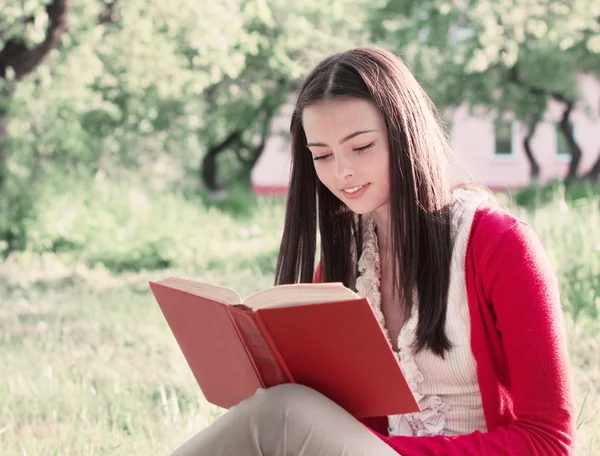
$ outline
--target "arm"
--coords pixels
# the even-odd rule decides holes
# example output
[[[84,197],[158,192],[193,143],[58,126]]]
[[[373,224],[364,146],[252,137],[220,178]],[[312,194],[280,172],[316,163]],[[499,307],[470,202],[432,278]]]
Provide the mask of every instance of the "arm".
[[[473,267],[478,273],[477,284],[479,300],[484,299],[495,316],[496,329],[499,333],[508,376],[506,383],[512,401],[514,416],[508,424],[491,429],[485,433],[479,432],[453,437],[381,437],[402,455],[492,456],[509,454],[545,456],[573,454],[574,427],[574,410],[568,358],[558,286],[549,261],[537,237],[526,224],[518,222],[498,237],[498,241],[478,257]],[[488,247],[488,238],[477,241]],[[495,410],[484,410],[486,415],[495,414]]]

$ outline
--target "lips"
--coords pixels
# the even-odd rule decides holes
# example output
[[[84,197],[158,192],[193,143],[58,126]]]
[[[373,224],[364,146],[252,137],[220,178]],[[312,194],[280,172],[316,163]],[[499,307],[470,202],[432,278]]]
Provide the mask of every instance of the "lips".
[[[344,192],[350,193],[354,193],[362,188],[365,185],[360,185],[356,186],[343,189]]]
[[[365,185],[360,185],[351,187],[347,187],[344,189],[342,189],[342,192],[346,198],[351,199],[355,199],[362,195],[367,189],[368,188],[370,184],[363,184]]]

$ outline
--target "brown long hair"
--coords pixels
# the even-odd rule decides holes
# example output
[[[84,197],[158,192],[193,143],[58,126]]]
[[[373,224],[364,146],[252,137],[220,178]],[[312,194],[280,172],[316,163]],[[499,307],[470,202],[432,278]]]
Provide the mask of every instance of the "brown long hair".
[[[391,52],[379,48],[363,47],[335,54],[320,62],[303,82],[291,120],[292,152],[291,174],[283,234],[276,269],[275,284],[312,282],[314,273],[318,222],[321,247],[321,281],[342,283],[355,290],[357,267],[352,251],[361,256],[361,217],[355,215],[318,180],[302,124],[302,115],[304,107],[321,100],[344,96],[369,100],[380,110],[386,123],[390,157],[390,244],[393,263],[392,276],[395,295],[400,297],[406,319],[410,316],[413,291],[418,295],[418,321],[415,345],[416,350],[428,348],[442,357],[452,347],[444,329],[445,324],[452,248],[450,236],[449,203],[451,190],[447,175],[450,146],[436,108],[404,63]]]

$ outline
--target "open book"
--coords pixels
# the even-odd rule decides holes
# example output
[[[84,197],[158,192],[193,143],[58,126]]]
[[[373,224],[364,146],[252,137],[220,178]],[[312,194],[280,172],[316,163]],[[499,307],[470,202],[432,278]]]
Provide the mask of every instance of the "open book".
[[[337,403],[358,418],[420,411],[419,407],[408,385],[395,355],[368,301],[339,283],[298,284],[278,286],[256,292],[243,299],[231,288],[177,278],[150,282],[151,289],[206,399],[211,403],[224,408],[230,408],[254,394],[258,388],[266,388],[283,383],[297,383],[312,387]]]

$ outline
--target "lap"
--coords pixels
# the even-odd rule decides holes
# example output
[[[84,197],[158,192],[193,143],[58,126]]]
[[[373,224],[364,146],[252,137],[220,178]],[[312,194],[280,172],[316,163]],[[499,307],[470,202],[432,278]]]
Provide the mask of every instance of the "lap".
[[[382,456],[397,456],[396,452],[375,435],[359,421],[331,400],[311,388],[295,384],[286,384],[266,389],[259,389],[253,396],[233,407],[210,426],[185,444],[175,455],[178,456],[208,454],[217,455],[244,454],[262,456],[302,456],[306,455],[339,456],[377,455]]]

